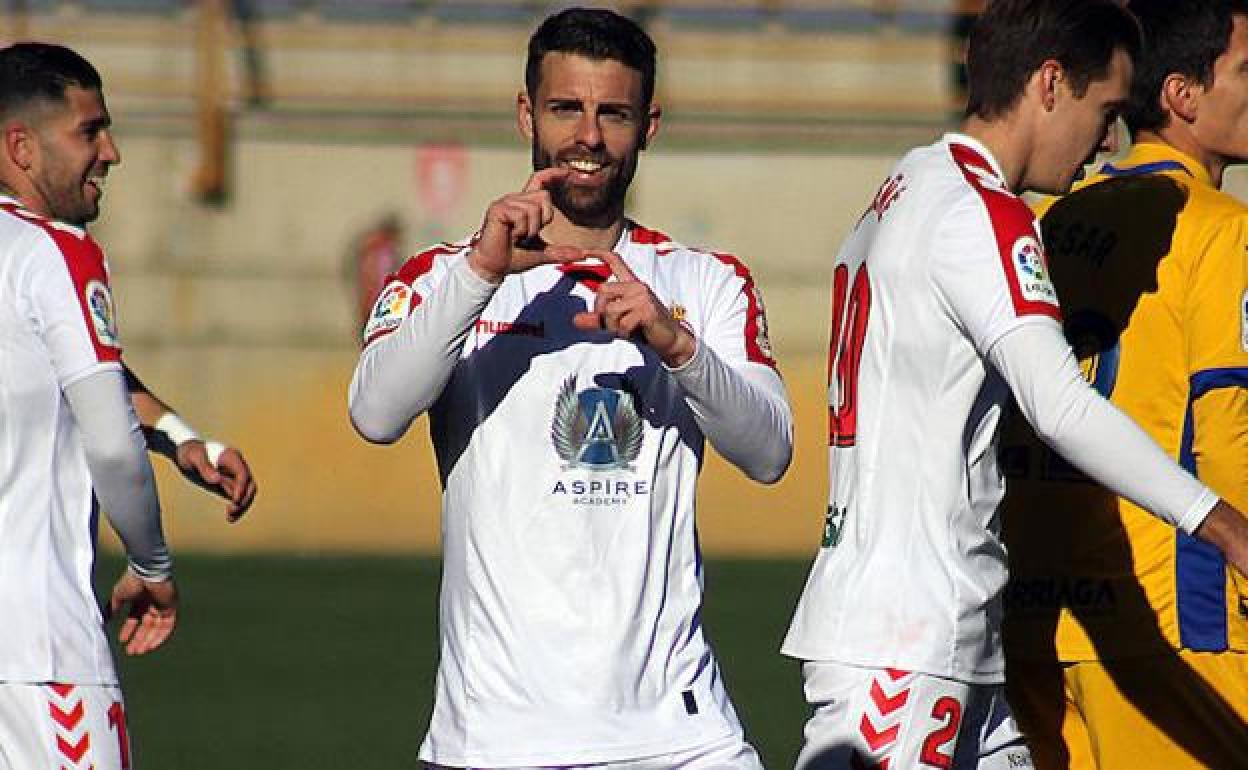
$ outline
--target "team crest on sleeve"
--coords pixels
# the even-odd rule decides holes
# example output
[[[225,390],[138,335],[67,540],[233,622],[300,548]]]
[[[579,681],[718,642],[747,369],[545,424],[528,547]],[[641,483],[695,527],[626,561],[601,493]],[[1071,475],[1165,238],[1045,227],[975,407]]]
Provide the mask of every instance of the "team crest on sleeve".
[[[117,328],[114,305],[110,290],[106,284],[98,280],[91,280],[86,284],[84,292],[84,300],[88,310],[96,338],[101,346],[119,348],[120,344]]]
[[[1016,239],[1011,250],[1011,265],[1017,277],[1019,290],[1023,299],[1029,302],[1037,302],[1055,305],[1059,302],[1051,279],[1042,247],[1037,239],[1031,235],[1024,235]]]
[[[370,340],[380,334],[392,331],[400,325],[411,309],[413,292],[411,287],[400,281],[393,281],[384,288],[375,303],[365,327],[364,334],[365,340]]]
[[[565,380],[557,397],[551,431],[551,437],[557,453],[565,463],[564,469],[611,470],[633,470],[633,463],[639,456],[643,438],[642,420],[629,393],[596,386],[577,393],[575,374]]]

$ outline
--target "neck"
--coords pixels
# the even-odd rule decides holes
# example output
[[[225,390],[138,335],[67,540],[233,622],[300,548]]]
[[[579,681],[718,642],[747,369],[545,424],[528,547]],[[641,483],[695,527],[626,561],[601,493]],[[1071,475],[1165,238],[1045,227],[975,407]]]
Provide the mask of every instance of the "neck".
[[[545,241],[553,245],[566,245],[588,250],[610,250],[615,247],[623,230],[625,221],[622,215],[613,217],[611,222],[603,227],[578,225],[573,223],[556,208],[554,219],[543,229],[542,236]]]
[[[1140,130],[1133,139],[1137,143],[1151,143],[1167,145],[1183,153],[1198,162],[1208,172],[1215,187],[1221,189],[1225,170],[1228,165],[1226,159],[1202,147],[1185,127],[1177,125],[1172,117],[1170,124],[1157,130]]]
[[[1027,152],[1026,133],[1009,117],[990,121],[976,116],[970,116],[963,121],[962,132],[983,144],[990,152],[1002,171],[1009,189],[1016,193],[1021,192],[1022,181],[1025,177]]]

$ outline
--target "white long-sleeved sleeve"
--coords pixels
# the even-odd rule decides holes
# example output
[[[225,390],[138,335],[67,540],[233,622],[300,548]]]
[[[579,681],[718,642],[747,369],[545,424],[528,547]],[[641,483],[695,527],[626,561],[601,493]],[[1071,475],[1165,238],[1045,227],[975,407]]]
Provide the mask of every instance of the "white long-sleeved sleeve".
[[[747,363],[735,368],[728,365],[708,346],[699,341],[694,356],[681,367],[669,370],[686,395],[686,400],[702,432],[718,452],[752,479],[764,483],[773,483],[783,475],[791,461],[793,445],[792,413],[783,382],[774,369],[761,364]]]
[[[139,421],[131,404],[122,372],[114,369],[95,372],[77,380],[65,388],[65,397],[79,429],[96,496],[124,545],[132,570],[142,579],[157,581],[172,576],[172,559],[165,541],[161,525],[161,513],[153,475]]]
[[[461,353],[466,339],[497,287],[476,275],[462,257],[450,264],[446,277],[407,316],[395,331],[375,341],[364,350],[357,365],[349,391],[349,413],[355,429],[367,440],[377,443],[392,443],[401,437],[415,418],[429,409],[442,392]]]
[[[1024,324],[1004,334],[989,351],[990,361],[1008,383],[1023,414],[1042,440],[1091,478],[1190,535],[1195,531],[1219,499],[1214,493],[1179,466],[1128,417],[1090,387],[1080,374],[1073,351],[1055,326],[1044,324]]]

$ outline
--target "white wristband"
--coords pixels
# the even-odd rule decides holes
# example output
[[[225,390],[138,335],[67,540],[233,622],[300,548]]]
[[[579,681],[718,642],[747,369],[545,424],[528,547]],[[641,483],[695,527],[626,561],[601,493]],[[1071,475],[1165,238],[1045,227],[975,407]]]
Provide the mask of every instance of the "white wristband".
[[[205,442],[205,448],[208,459],[214,467],[218,466],[220,458],[227,447],[221,443],[213,440],[209,440]]]
[[[188,441],[201,439],[199,435],[177,414],[171,411],[167,411],[157,420],[153,427],[157,431],[164,433],[176,447]]]

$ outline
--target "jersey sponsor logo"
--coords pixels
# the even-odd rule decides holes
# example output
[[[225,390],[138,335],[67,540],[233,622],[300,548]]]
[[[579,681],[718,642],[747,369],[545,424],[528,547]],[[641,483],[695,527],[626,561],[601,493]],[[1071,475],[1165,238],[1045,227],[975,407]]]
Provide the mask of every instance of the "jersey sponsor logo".
[[[557,397],[551,429],[551,438],[559,457],[565,462],[564,469],[583,469],[596,471],[634,470],[633,463],[640,454],[644,432],[641,419],[629,393],[596,386],[577,393],[575,374],[565,380]]]
[[[1241,349],[1248,353],[1248,291],[1245,291],[1241,299]]]
[[[475,324],[475,330],[480,333],[499,335],[518,335],[545,338],[545,327],[543,322],[534,323],[519,321],[496,321],[480,319]]]
[[[1049,274],[1043,250],[1036,238],[1030,235],[1023,235],[1015,240],[1011,250],[1011,264],[1016,274],[1021,295],[1027,301],[1057,304],[1057,295]]]
[[[828,506],[825,518],[821,548],[835,548],[841,540],[848,509],[839,507],[834,504]]]
[[[384,288],[373,307],[364,331],[364,340],[370,340],[380,334],[389,332],[398,328],[411,309],[413,292],[410,286],[398,281],[393,281]]]
[[[106,284],[98,280],[91,280],[86,284],[84,292],[84,299],[88,309],[95,335],[101,345],[116,348],[120,347],[113,301],[111,294]]]
[[[1084,615],[1110,613],[1118,607],[1117,597],[1112,584],[1109,580],[1084,577],[1064,578],[1038,577],[1034,578],[1015,578],[1010,581],[1005,592],[1005,603],[1008,611],[1021,613],[1052,612],[1064,607],[1077,611]]]

